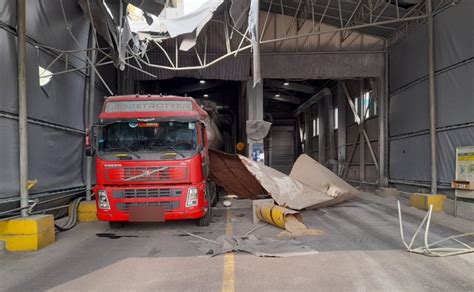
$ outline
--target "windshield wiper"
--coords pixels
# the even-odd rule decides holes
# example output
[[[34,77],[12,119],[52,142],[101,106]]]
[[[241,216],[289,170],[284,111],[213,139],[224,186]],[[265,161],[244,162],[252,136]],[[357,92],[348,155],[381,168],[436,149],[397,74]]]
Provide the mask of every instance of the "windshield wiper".
[[[178,154],[183,158],[185,158],[185,155],[183,154],[174,147],[170,145],[166,145],[163,147],[167,147],[167,148],[172,150],[177,154]]]
[[[110,151],[120,151],[124,150],[128,152],[137,158],[141,158],[141,156],[135,153],[131,150],[128,148],[124,147],[122,148],[109,148],[105,150]]]

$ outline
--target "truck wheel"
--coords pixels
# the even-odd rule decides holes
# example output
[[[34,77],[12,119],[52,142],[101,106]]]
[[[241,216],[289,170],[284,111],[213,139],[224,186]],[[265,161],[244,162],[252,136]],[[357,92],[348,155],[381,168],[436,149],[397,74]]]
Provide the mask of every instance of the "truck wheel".
[[[109,227],[112,229],[119,229],[124,227],[124,222],[116,221],[109,221]]]
[[[198,226],[209,226],[211,221],[212,215],[212,209],[209,205],[209,207],[207,211],[204,216],[199,219],[198,220]]]
[[[211,188],[209,183],[206,188],[205,194],[204,194],[208,203],[208,209],[204,216],[197,220],[198,227],[199,226],[209,226],[212,216],[212,209],[211,204],[212,195],[210,190]]]
[[[211,205],[212,207],[216,207],[218,202],[218,198],[219,190],[216,184],[213,183],[212,192],[211,203],[212,201]]]

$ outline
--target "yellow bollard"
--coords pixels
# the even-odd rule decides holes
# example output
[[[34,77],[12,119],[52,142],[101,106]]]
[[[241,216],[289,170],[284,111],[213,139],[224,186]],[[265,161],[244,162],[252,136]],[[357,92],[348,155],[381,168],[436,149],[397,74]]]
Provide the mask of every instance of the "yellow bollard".
[[[286,228],[287,217],[295,217],[298,221],[302,222],[303,220],[301,215],[299,212],[282,207],[276,205],[272,202],[262,202],[254,201],[254,214],[258,219],[276,226],[283,229],[287,229]]]

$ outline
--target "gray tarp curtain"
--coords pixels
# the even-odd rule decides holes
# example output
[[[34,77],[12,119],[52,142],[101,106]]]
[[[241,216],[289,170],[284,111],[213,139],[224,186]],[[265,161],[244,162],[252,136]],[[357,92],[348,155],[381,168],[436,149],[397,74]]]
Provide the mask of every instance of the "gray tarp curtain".
[[[474,1],[462,1],[458,4],[434,17],[435,66],[436,77],[437,128],[449,127],[453,129],[438,132],[438,181],[448,183],[454,178],[455,156],[455,147],[474,145],[474,43],[473,38],[474,16]],[[389,127],[390,135],[393,139],[390,143],[390,179],[430,182],[430,162],[429,119],[429,107],[427,51],[427,27],[423,26],[402,42],[389,50],[390,88],[391,93],[390,102]],[[406,135],[411,137],[402,137]]]
[[[39,85],[39,75],[38,66],[46,67],[55,57],[27,43],[27,76],[28,116],[33,122],[28,122],[29,156],[29,179],[38,179],[38,184],[32,191],[33,193],[65,189],[84,185],[83,174],[83,165],[84,121],[84,98],[87,88],[85,75],[78,72],[59,75],[52,78],[50,82],[42,88]],[[18,112],[17,89],[16,38],[14,34],[0,27],[0,67],[3,73],[0,82],[2,93],[0,100],[0,134],[0,199],[18,196],[19,189],[18,150],[18,123],[15,118]],[[59,1],[27,1],[27,36],[41,44],[64,50],[78,49],[76,45],[66,31]],[[87,47],[89,35],[89,24],[75,0],[64,0],[66,11],[73,32],[83,48]],[[16,25],[16,0],[0,1],[0,24],[14,29]],[[84,66],[84,62],[69,56],[69,68]],[[65,62],[59,61],[48,70],[55,72],[65,69]],[[39,126],[35,121],[48,124]],[[53,128],[56,125],[67,129]],[[97,91],[97,97],[104,96]],[[76,54],[83,59],[82,54]]]

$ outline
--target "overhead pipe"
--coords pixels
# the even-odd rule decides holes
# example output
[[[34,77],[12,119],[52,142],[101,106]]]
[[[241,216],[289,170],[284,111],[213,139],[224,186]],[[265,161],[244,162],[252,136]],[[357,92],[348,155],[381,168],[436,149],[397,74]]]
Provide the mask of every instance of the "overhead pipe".
[[[28,217],[28,207],[29,195],[27,183],[28,177],[28,146],[27,123],[27,94],[26,90],[27,86],[26,81],[26,5],[25,0],[17,0],[17,55],[18,77],[18,98],[19,104],[18,114],[19,136],[19,165],[20,179],[19,183],[20,191],[20,199],[21,217]]]

